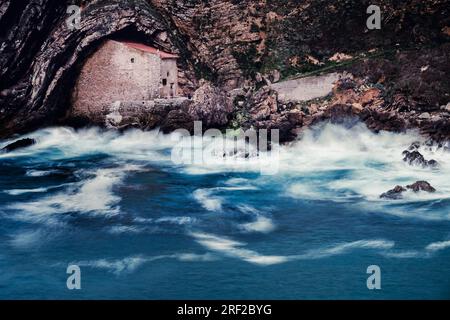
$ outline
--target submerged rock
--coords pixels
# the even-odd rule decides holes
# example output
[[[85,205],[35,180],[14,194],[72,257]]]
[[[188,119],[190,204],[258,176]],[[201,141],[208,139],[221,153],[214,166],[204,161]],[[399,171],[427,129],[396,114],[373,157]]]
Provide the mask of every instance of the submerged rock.
[[[25,148],[33,145],[37,142],[33,139],[29,138],[25,138],[14,142],[1,149],[4,152],[10,152],[14,151],[18,149]]]
[[[398,185],[393,189],[386,192],[379,196],[383,199],[397,200],[402,198],[402,195],[404,191],[411,190],[416,193],[422,191],[423,191],[431,193],[436,192],[436,189],[430,185],[431,184],[426,181],[418,181],[410,185],[407,185],[406,188]]]

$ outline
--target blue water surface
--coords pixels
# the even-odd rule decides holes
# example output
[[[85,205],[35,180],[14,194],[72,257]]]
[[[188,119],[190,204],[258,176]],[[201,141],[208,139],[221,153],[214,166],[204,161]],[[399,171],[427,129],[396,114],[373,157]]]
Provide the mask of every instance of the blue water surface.
[[[446,193],[433,198],[397,202],[376,200],[351,185],[375,183],[387,179],[386,185],[394,184],[389,177],[365,181],[357,174],[368,168],[391,176],[392,163],[372,156],[358,164],[349,164],[345,156],[329,166],[319,164],[309,171],[281,170],[276,176],[264,176],[256,171],[223,169],[197,173],[169,161],[170,147],[152,142],[155,137],[149,137],[150,147],[143,148],[133,144],[128,150],[123,141],[137,139],[134,135],[122,137],[98,131],[82,134],[55,128],[38,135],[38,144],[29,149],[0,157],[0,299],[419,299],[450,299],[450,220],[450,201]],[[74,264],[81,267],[81,290],[68,290],[66,268]],[[381,290],[368,290],[367,285],[367,267],[376,264],[381,268]],[[435,188],[448,188],[444,181],[447,171],[436,172]],[[300,152],[294,146],[288,147],[286,153]],[[411,181],[406,173],[396,181]],[[335,185],[343,181],[350,181],[350,185]],[[403,167],[399,150],[398,165]],[[112,140],[118,147],[111,151]],[[92,136],[103,136],[99,142]]]

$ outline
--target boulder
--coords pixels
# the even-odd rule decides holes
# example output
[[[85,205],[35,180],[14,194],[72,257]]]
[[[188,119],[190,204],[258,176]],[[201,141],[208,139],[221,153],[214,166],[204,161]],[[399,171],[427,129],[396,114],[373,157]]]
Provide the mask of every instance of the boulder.
[[[430,119],[431,117],[430,113],[426,112],[425,112],[421,114],[420,113],[419,119],[426,120]]]
[[[449,113],[450,113],[450,102],[445,105],[442,105],[441,108],[441,110],[445,111]]]
[[[10,144],[9,144],[2,149],[0,149],[4,152],[9,152],[16,151],[14,150],[25,148],[33,145],[37,142],[33,139],[29,138],[25,138],[14,142]]]
[[[404,161],[411,165],[424,166],[426,166],[427,162],[421,153],[417,151],[412,151],[412,152],[405,150],[403,153],[404,159],[403,157],[403,161]]]
[[[431,160],[427,161],[419,151],[417,151],[416,144],[412,144],[414,145],[411,145],[410,150],[415,150],[413,151],[404,150],[403,155],[404,156],[403,161],[407,162],[410,165],[420,166],[424,167],[435,168],[439,167],[439,163],[435,160]]]
[[[222,90],[211,83],[202,79],[200,82],[200,86],[194,93],[192,99],[192,104],[188,107],[187,114],[195,121],[202,121],[205,128],[220,128],[225,127],[233,110],[233,106],[232,102],[228,96],[223,94]]]
[[[411,190],[416,193],[422,191],[423,191],[431,193],[436,192],[436,189],[430,185],[427,181],[418,181],[410,185],[406,186],[406,188],[398,185],[393,189],[386,192],[379,196],[383,199],[397,200],[402,198],[402,195],[404,191]]]
[[[427,161],[427,166],[431,168],[439,168],[440,165],[439,164],[436,160],[432,159],[432,160]]]
[[[436,191],[436,189],[430,185],[427,181],[418,181],[411,185],[408,185],[406,188],[411,190],[415,192],[423,191],[432,193]]]
[[[402,193],[408,190],[403,187],[399,185],[394,188],[381,195],[380,198],[387,199],[395,200],[403,198],[402,197]]]

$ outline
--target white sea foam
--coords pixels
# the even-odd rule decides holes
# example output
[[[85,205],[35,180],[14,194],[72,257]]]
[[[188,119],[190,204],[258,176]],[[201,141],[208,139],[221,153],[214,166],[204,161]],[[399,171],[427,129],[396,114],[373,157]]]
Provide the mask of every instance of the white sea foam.
[[[227,256],[240,259],[253,264],[262,265],[272,265],[284,263],[297,260],[313,260],[326,258],[339,255],[348,254],[356,250],[374,250],[380,254],[384,255],[396,245],[393,241],[383,240],[362,240],[351,242],[337,244],[316,249],[310,250],[305,253],[293,255],[264,255],[252,250],[244,248],[247,244],[224,237],[205,233],[194,232],[190,234],[196,241],[210,250],[221,253]]]
[[[395,244],[393,241],[381,240],[360,240],[352,242],[337,244],[330,246],[311,250],[304,254],[293,256],[293,258],[298,259],[316,259],[330,257],[332,256],[345,254],[357,249],[365,249],[384,250],[388,250],[393,248]]]
[[[327,124],[305,131],[301,139],[279,148],[279,174],[269,178],[257,177],[253,179],[235,178],[226,180],[222,186],[195,190],[193,198],[208,211],[217,212],[222,210],[229,194],[233,192],[268,188],[275,196],[284,195],[291,198],[352,203],[369,212],[383,212],[406,218],[439,219],[450,220],[450,213],[446,210],[435,210],[431,205],[450,199],[450,152],[421,147],[420,152],[428,159],[436,159],[440,164],[440,169],[434,170],[408,166],[402,159],[402,153],[414,140],[424,141],[415,131],[402,134],[382,132],[376,135],[360,124],[349,129],[338,125]],[[157,131],[147,132],[133,130],[120,134],[116,132],[91,129],[77,131],[65,128],[49,128],[32,134],[39,142],[25,151],[10,153],[7,157],[21,156],[25,154],[60,160],[78,156],[99,153],[112,155],[119,164],[127,161],[163,163],[169,169],[195,174],[207,174],[219,172],[260,172],[261,159],[255,160],[256,153],[252,150],[246,155],[242,148],[236,155],[232,153],[224,157],[215,151],[219,150],[214,144],[204,146],[214,160],[209,164],[178,166],[170,163],[170,149],[174,147],[174,135],[163,135]],[[114,194],[113,187],[120,184],[129,169],[121,168],[114,169],[101,169],[81,182],[67,187],[65,191],[27,202],[13,204],[8,207],[20,212],[11,215],[21,220],[54,223],[60,221],[52,216],[59,213],[78,212],[106,215],[114,215],[120,212],[120,197]],[[418,180],[428,180],[438,191],[434,193],[421,193],[405,192],[403,200],[391,201],[379,199],[379,195],[397,185],[407,185]],[[245,232],[271,232],[276,224],[262,212],[253,212],[253,221],[240,226]],[[45,188],[7,190],[12,195],[46,192]],[[56,170],[29,170],[26,175],[36,177],[51,174]],[[186,219],[150,221],[186,224],[194,222]],[[417,202],[421,204],[420,208],[411,209],[404,205]],[[263,165],[272,166],[271,159],[266,159]],[[227,157],[236,160],[227,163]],[[272,190],[274,185],[280,188]]]
[[[117,131],[111,130],[101,130],[96,128],[77,130],[61,127],[39,130],[31,135],[39,142],[32,147],[22,150],[2,155],[0,157],[5,157],[12,158],[18,156],[29,155],[42,156],[43,159],[59,159],[57,160],[91,154],[106,154],[113,155],[119,158],[129,160],[162,161],[169,161],[171,156],[160,151],[173,147],[175,134],[169,135],[165,135],[156,130],[154,131],[146,132],[139,130],[130,130],[122,134]],[[29,170],[27,174],[31,176],[38,176],[51,174],[53,170],[39,171],[41,170]]]
[[[275,225],[271,219],[263,215],[260,211],[253,207],[249,205],[238,205],[238,209],[245,214],[253,216],[254,221],[240,225],[240,228],[247,232],[256,232],[267,233],[271,232],[275,229]]]
[[[136,217],[132,220],[138,223],[147,224],[147,223],[151,223],[155,220],[151,218],[138,217]]]
[[[209,253],[203,254],[183,253],[181,254],[176,254],[171,256],[171,257],[179,260],[179,261],[190,262],[205,262],[216,261],[217,257]]]
[[[176,154],[180,153],[182,154],[177,161],[184,164],[183,171],[190,174],[198,175],[225,172],[258,172],[271,174],[277,164],[279,146],[274,144],[271,151],[267,152],[259,151],[255,145],[247,143],[244,139],[235,139],[235,137],[221,137],[220,139],[208,137],[195,137],[187,141],[178,143]]]
[[[30,193],[44,193],[49,191],[50,190],[59,188],[70,185],[71,184],[62,184],[60,185],[52,186],[43,188],[25,189],[17,189],[5,190],[2,192],[15,196]]]
[[[50,189],[48,188],[37,188],[33,189],[17,189],[5,190],[2,192],[15,196],[30,193],[44,193],[48,191]]]
[[[145,231],[145,228],[135,226],[131,226],[119,225],[118,226],[114,226],[110,227],[107,228],[108,232],[114,234],[134,233],[136,234]]]
[[[193,195],[196,201],[197,200],[206,210],[211,211],[218,211],[222,210],[222,207],[223,199],[217,196],[213,196],[213,190],[209,189],[198,189],[194,191]]]
[[[434,252],[446,249],[450,247],[450,239],[449,241],[445,241],[437,242],[429,244],[426,248],[426,250]]]
[[[262,213],[259,210],[252,206],[245,204],[241,204],[243,205],[238,205],[237,208],[242,212],[246,214],[256,215],[260,215]]]
[[[427,255],[422,252],[417,250],[408,250],[404,251],[389,251],[382,253],[382,255],[391,258],[408,259],[417,258],[425,258],[426,256]]]
[[[213,251],[219,252],[228,256],[241,259],[247,262],[260,265],[271,265],[285,262],[289,259],[283,256],[267,255],[263,255],[258,253],[258,252],[243,248],[247,244],[214,235],[203,233],[192,233],[191,235],[195,238],[197,242],[209,249]]]
[[[217,195],[217,193],[224,192],[246,191],[257,190],[257,187],[250,185],[236,185],[232,186],[230,185],[228,186],[224,186],[212,188],[208,188],[198,189],[194,191],[193,195],[194,199],[202,205],[206,210],[211,211],[221,211],[224,202],[224,198]]]
[[[280,149],[280,157],[279,174],[270,180],[259,178],[253,181],[252,184],[266,184],[278,181],[286,186],[278,192],[293,198],[312,200],[324,200],[338,202],[356,203],[364,207],[369,211],[374,208],[379,212],[384,212],[404,217],[411,217],[427,219],[450,219],[450,214],[439,212],[435,212],[431,209],[421,208],[421,212],[417,214],[401,205],[412,203],[431,203],[450,199],[450,153],[441,149],[437,150],[421,147],[420,152],[428,159],[436,159],[440,164],[440,168],[435,170],[407,165],[403,160],[402,151],[408,148],[413,141],[424,141],[417,133],[413,132],[402,134],[383,132],[376,134],[368,130],[364,125],[360,124],[348,129],[339,125],[323,124],[315,128],[305,130],[303,138]],[[438,191],[434,193],[420,192],[416,193],[409,191],[405,192],[402,199],[394,201],[380,199],[380,195],[398,185],[405,186],[421,180],[429,181]]]
[[[192,217],[163,217],[156,220],[157,223],[168,223],[182,225],[190,225],[196,222],[196,219]]]
[[[127,166],[123,167],[110,169],[100,169],[94,172],[95,176],[69,187],[65,190],[54,195],[48,196],[28,202],[15,203],[7,207],[20,212],[13,216],[14,218],[25,221],[47,223],[52,224],[61,222],[51,215],[72,212],[99,214],[106,216],[116,215],[120,212],[119,203],[121,198],[113,193],[113,187],[121,183],[122,180],[127,172],[138,170],[136,166]]]
[[[175,259],[182,262],[208,262],[217,260],[217,257],[209,253],[204,254],[184,253],[178,253],[174,254],[154,256],[150,257],[142,255],[138,255],[122,258],[124,259],[101,259],[84,261],[72,262],[81,267],[89,267],[99,269],[103,269],[118,275],[134,272],[145,264],[164,259]]]
[[[399,251],[394,249],[395,243],[392,241],[379,239],[377,240],[363,240],[341,243],[310,250],[303,254],[282,256],[278,255],[264,255],[252,250],[244,248],[247,244],[227,238],[205,233],[194,232],[190,234],[196,241],[211,251],[217,252],[229,257],[236,258],[249,263],[262,266],[267,266],[300,260],[312,260],[323,259],[339,255],[348,254],[356,250],[374,250],[379,254],[386,257],[399,259],[426,258],[431,256],[426,252],[415,250],[411,250]],[[175,259],[182,262],[205,262],[216,261],[218,257],[210,253],[201,254],[187,253],[177,253],[150,257],[142,255],[137,255],[128,257],[121,259],[100,259],[96,260],[73,262],[78,265],[107,270],[117,275],[134,272],[144,264],[164,259]],[[450,247],[450,241],[432,243],[426,247],[426,251],[438,251]]]
[[[316,199],[343,202],[362,200],[372,202],[387,202],[379,199],[380,194],[398,185],[405,185],[420,180],[428,180],[438,191],[432,194],[407,192],[402,200],[397,203],[450,199],[450,180],[446,178],[450,173],[449,153],[441,149],[421,147],[420,151],[428,159],[436,159],[441,165],[439,171],[410,166],[402,161],[402,151],[408,148],[412,141],[424,141],[415,131],[403,134],[383,132],[376,134],[367,129],[362,123],[351,128],[330,124],[323,124],[314,128],[306,130],[298,141],[279,147],[278,167],[280,172],[271,181],[260,178],[254,180],[232,179],[224,183],[230,188],[258,188],[260,184],[270,183],[277,180],[286,180],[285,189],[278,191],[292,197],[312,200]],[[131,130],[121,134],[111,131],[103,131],[96,129],[75,130],[66,128],[51,128],[36,132],[33,136],[39,141],[31,149],[37,156],[40,151],[59,150],[53,154],[48,152],[43,154],[44,157],[55,157],[59,159],[95,153],[109,154],[124,160],[164,162],[179,170],[195,174],[208,174],[218,172],[260,172],[260,165],[269,167],[274,165],[272,158],[257,158],[258,165],[252,162],[258,153],[252,149],[243,153],[244,148],[238,148],[240,152],[225,157],[213,151],[224,145],[217,146],[217,139],[204,138],[204,148],[211,151],[201,164],[187,165],[182,167],[170,163],[170,149],[175,148],[177,134],[163,135],[157,131],[147,132]],[[210,208],[217,208],[220,201],[214,200],[206,206]],[[29,171],[30,175],[48,174],[47,172]],[[335,171],[344,172],[337,177],[332,177]],[[238,161],[226,162],[229,157]]]
[[[57,170],[27,170],[26,175],[26,176],[35,177],[40,177],[47,176],[52,174],[60,172]]]
[[[31,247],[38,246],[42,243],[42,238],[45,236],[43,231],[38,229],[39,230],[31,230],[19,232],[13,235],[12,234],[12,239],[10,240],[10,244],[15,247],[20,248],[27,248]]]
[[[134,271],[148,261],[148,258],[141,256],[130,256],[132,257],[127,257],[123,259],[117,260],[100,259],[96,260],[88,261],[80,261],[73,263],[81,267],[90,267],[100,269],[104,269],[108,271],[112,272],[118,275],[122,273],[129,273]]]
[[[272,220],[266,217],[262,216],[257,216],[255,221],[243,224],[241,226],[245,231],[250,232],[255,232],[268,233],[274,230],[275,226]]]
[[[223,184],[233,186],[242,185],[246,185],[250,183],[251,181],[249,179],[241,178],[232,178],[225,181],[225,183]]]

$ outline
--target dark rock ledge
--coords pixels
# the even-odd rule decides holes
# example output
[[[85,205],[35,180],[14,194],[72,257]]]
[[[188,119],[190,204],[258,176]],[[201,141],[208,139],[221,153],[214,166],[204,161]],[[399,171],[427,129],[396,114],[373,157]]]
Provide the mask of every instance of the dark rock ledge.
[[[28,147],[33,145],[37,142],[33,139],[29,138],[23,138],[25,139],[18,140],[14,142],[9,144],[0,150],[0,152],[6,152],[6,153],[14,151],[20,149]]]

